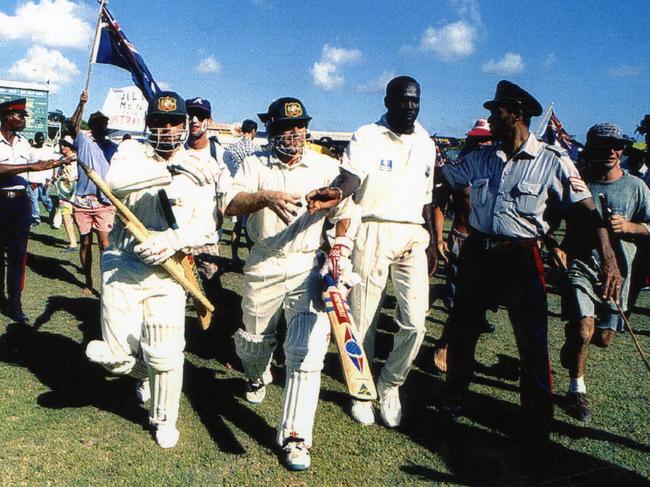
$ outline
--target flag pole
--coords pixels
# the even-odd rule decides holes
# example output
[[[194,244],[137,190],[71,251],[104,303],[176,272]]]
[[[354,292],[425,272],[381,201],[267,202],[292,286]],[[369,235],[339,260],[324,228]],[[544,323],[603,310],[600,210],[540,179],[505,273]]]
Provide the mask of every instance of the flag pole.
[[[540,121],[538,126],[535,132],[536,137],[538,137],[538,138],[542,135],[542,131],[545,130],[547,124],[554,107],[554,102],[551,102],[545,112],[544,115]]]
[[[92,48],[90,54],[85,85],[84,91],[88,91],[91,78],[92,66],[94,60],[96,56],[101,29],[101,18],[104,6],[107,0],[97,0],[100,4],[99,11],[97,19],[95,32],[93,40]]]

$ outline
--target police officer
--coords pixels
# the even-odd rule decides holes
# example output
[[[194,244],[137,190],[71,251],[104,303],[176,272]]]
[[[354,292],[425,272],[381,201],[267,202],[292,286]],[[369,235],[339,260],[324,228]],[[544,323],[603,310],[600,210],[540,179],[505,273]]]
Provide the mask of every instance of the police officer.
[[[25,97],[0,103],[0,300],[3,307],[7,306],[7,315],[22,325],[28,323],[29,319],[22,309],[21,294],[24,282],[26,255],[28,235],[31,222],[31,205],[27,190],[28,182],[23,173],[27,171],[42,171],[63,165],[63,161],[38,161],[30,164],[31,147],[27,139],[17,133],[25,130],[27,113]],[[5,302],[4,285],[4,270],[5,252],[7,264],[7,286],[8,298]]]
[[[447,164],[442,169],[448,185],[455,191],[471,185],[471,204],[470,223],[472,230],[461,251],[456,303],[449,317],[449,335],[447,384],[449,393],[444,412],[453,415],[458,411],[473,374],[474,352],[487,309],[496,310],[499,304],[505,305],[510,317],[521,360],[520,397],[524,415],[522,429],[526,434],[523,440],[533,442],[546,439],[553,413],[551,372],[547,344],[547,312],[545,284],[540,249],[540,240],[550,229],[549,216],[568,211],[576,211],[585,220],[589,219],[596,234],[602,263],[601,269],[604,280],[603,294],[605,299],[619,299],[621,278],[605,227],[595,208],[589,192],[570,159],[564,151],[540,142],[529,132],[530,118],[542,114],[542,107],[532,95],[510,81],[500,81],[497,86],[495,98],[483,104],[491,113],[489,120],[496,145],[470,153],[454,164]]]

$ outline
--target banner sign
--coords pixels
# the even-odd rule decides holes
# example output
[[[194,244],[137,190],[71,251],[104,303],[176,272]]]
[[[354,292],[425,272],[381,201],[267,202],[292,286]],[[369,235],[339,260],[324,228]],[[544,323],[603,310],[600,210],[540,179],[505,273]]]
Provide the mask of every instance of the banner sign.
[[[101,110],[109,119],[108,128],[114,130],[121,130],[131,132],[143,132],[145,125],[145,117],[148,104],[140,89],[135,86],[130,86],[121,88],[110,88]]]

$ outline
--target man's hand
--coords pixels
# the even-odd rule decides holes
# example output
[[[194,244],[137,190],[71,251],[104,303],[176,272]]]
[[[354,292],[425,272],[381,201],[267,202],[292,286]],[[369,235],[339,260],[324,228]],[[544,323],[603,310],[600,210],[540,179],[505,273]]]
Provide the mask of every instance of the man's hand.
[[[622,234],[633,233],[634,227],[632,223],[627,220],[623,215],[614,214],[611,218],[611,226],[614,233],[618,234]]]
[[[344,236],[335,237],[334,243],[328,255],[328,263],[330,267],[330,271],[334,280],[338,282],[341,272],[343,261],[350,261],[350,257],[354,244],[351,238]]]
[[[438,256],[437,247],[435,243],[430,243],[425,252],[426,252],[428,267],[428,274],[430,278],[436,272]]]
[[[265,202],[265,206],[272,210],[286,225],[290,225],[291,221],[297,214],[294,208],[297,207],[302,207],[301,199],[298,195],[287,193],[280,191],[264,191]]]
[[[342,192],[339,188],[326,187],[318,189],[312,191],[306,195],[307,207],[308,212],[311,214],[321,210],[327,210],[337,205],[342,200]]]
[[[135,246],[134,251],[146,264],[153,265],[157,265],[161,264],[176,253],[181,247],[179,239],[174,230],[170,229],[165,231],[154,233],[142,243]]]
[[[549,252],[551,260],[551,264],[555,267],[564,271],[568,270],[568,258],[566,253],[559,247],[553,247]]]
[[[83,90],[80,96],[80,103],[83,104],[87,103],[88,101],[88,92]]]
[[[619,302],[621,292],[622,280],[614,254],[613,253],[606,255],[601,266],[601,272],[604,280],[603,291],[603,298],[607,301],[614,300],[615,302]]]
[[[444,262],[448,262],[448,258],[447,255],[449,252],[448,246],[445,240],[441,239],[437,241],[437,249],[438,257]]]

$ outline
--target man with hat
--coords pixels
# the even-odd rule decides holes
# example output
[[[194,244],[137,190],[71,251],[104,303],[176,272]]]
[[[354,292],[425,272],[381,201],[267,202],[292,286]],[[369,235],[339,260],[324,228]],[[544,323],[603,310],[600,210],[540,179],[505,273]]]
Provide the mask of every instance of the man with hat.
[[[31,218],[31,205],[27,190],[28,181],[25,177],[26,171],[37,171],[50,170],[65,163],[65,160],[54,160],[31,162],[31,148],[27,140],[18,133],[25,129],[27,113],[25,98],[19,98],[0,103],[0,304],[3,308],[8,304],[7,315],[21,324],[28,323],[29,319],[22,309],[21,295],[24,284],[27,243]],[[6,276],[8,298],[5,302],[5,254],[7,267]]]
[[[442,168],[447,183],[456,191],[471,185],[470,233],[460,253],[458,289],[448,323],[447,383],[449,395],[442,411],[452,416],[456,414],[466,395],[473,373],[475,349],[487,309],[496,310],[499,304],[506,306],[510,317],[521,360],[520,396],[523,411],[522,440],[533,443],[547,439],[553,413],[551,372],[547,341],[547,313],[546,290],[539,242],[551,229],[551,216],[563,212],[577,213],[590,224],[590,233],[598,243],[604,286],[601,292],[606,299],[619,298],[621,278],[604,223],[596,210],[590,194],[565,151],[538,141],[529,130],[531,117],[541,115],[542,107],[533,96],[510,81],[499,81],[494,99],[483,104],[490,112],[489,123],[496,143],[490,147],[470,153],[454,164],[447,164]]]
[[[600,287],[602,283],[599,275],[601,259],[591,235],[585,227],[585,222],[577,219],[567,227],[566,247],[570,260],[567,272],[570,284],[569,290],[563,300],[563,313],[569,321],[565,327],[566,341],[561,351],[562,365],[569,370],[570,382],[567,398],[567,406],[570,414],[587,423],[591,418],[584,376],[590,343],[604,348],[610,344],[617,331],[623,331],[623,322],[615,304],[603,299]],[[586,144],[582,154],[587,164],[583,177],[592,195],[605,198],[611,212],[610,228],[613,235],[613,244],[623,279],[619,305],[624,312],[627,308],[633,265],[638,246],[650,241],[650,189],[638,178],[621,169],[621,155],[632,140],[623,135],[618,127],[611,123],[597,123],[588,130]],[[597,204],[598,211],[604,219],[610,218],[607,209]]]
[[[224,160],[224,148],[219,142],[216,136],[208,137],[208,127],[212,119],[211,105],[209,100],[199,97],[187,99],[186,105],[189,127],[188,139],[186,143],[186,149],[205,159],[205,163],[214,166],[213,171],[218,175],[215,188],[217,195],[224,194],[230,180],[230,174]],[[199,272],[207,289],[213,290],[218,287],[218,283],[213,281],[218,269],[216,259],[219,255],[219,223],[215,228],[213,236],[210,242],[192,251]],[[223,215],[223,208],[218,208],[219,215]],[[218,203],[221,198],[217,197]]]
[[[75,193],[73,215],[80,234],[80,247],[79,251],[80,259],[85,275],[85,286],[82,293],[89,295],[93,293],[92,266],[92,254],[93,232],[97,235],[100,255],[109,246],[108,235],[114,223],[115,209],[84,172],[80,171]],[[91,136],[84,133],[80,128],[84,107],[88,100],[88,94],[84,91],[80,96],[80,101],[71,119],[75,138],[75,147],[78,159],[96,172],[101,178],[105,178],[111,160],[117,149],[117,145],[107,139],[108,131],[108,117],[98,111],[91,114],[88,120]]]
[[[244,328],[234,334],[236,351],[242,362],[248,383],[246,397],[249,402],[259,403],[264,399],[267,385],[272,381],[270,366],[277,339],[277,326],[283,312],[288,326],[283,348],[286,359],[286,380],[283,411],[277,437],[278,444],[282,447],[283,461],[289,470],[304,470],[310,466],[309,449],[312,445],[312,433],[320,386],[320,373],[329,342],[330,326],[321,297],[322,286],[315,257],[321,243],[321,235],[326,212],[308,214],[302,194],[331,184],[341,172],[336,160],[306,149],[308,123],[311,119],[303,103],[296,98],[284,97],[271,102],[266,113],[259,114],[260,120],[265,124],[269,142],[268,149],[261,150],[245,158],[225,196],[226,216],[239,216],[249,214],[248,231],[255,243],[251,250],[244,269],[244,287],[242,304]]]
[[[46,171],[30,171],[27,176],[30,183],[28,190],[32,203],[32,225],[39,225],[41,221],[39,206],[39,200],[42,202],[50,218],[50,222],[53,226],[54,205],[48,194],[49,185],[54,178],[54,170]],[[53,148],[45,144],[45,136],[41,131],[34,134],[34,144],[32,148],[31,161],[48,160],[54,159],[55,154]]]
[[[216,224],[216,201],[212,168],[194,152],[185,150],[184,145],[187,135],[187,121],[185,101],[175,92],[161,91],[149,103],[146,118],[148,142],[143,144],[135,140],[124,140],[114,156],[105,179],[113,193],[125,203],[150,233],[150,237],[139,245],[119,219],[110,234],[110,247],[102,255],[101,319],[103,340],[91,341],[85,351],[90,360],[101,364],[114,374],[130,374],[142,380],[137,390],[138,398],[144,402],[150,399],[149,420],[157,444],[163,448],[175,447],[180,434],[176,427],[182,386],[185,341],[184,332],[186,294],[183,288],[158,265],[182,250],[202,245],[213,235]],[[165,213],[165,199],[160,197],[160,189],[166,192],[176,224]]]

